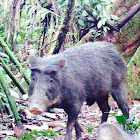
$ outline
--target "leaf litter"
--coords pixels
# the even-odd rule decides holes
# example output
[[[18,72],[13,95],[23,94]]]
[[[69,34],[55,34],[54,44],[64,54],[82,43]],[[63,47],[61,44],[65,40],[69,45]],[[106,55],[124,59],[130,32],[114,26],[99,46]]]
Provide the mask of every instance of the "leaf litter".
[[[15,103],[17,103],[19,115],[20,115],[23,126],[23,128],[21,128],[17,126],[15,126],[14,121],[14,119],[12,115],[6,115],[6,113],[4,113],[3,117],[1,114],[0,117],[0,139],[5,140],[20,140],[20,136],[24,136],[27,132],[32,132],[35,136],[35,140],[59,140],[64,139],[66,128],[67,116],[63,109],[58,109],[56,108],[51,110],[51,112],[45,112],[42,114],[38,115],[34,115],[30,113],[27,106],[28,106],[28,101],[26,100],[19,100]],[[81,112],[78,117],[78,120],[81,126],[83,132],[81,137],[85,140],[95,140],[97,135],[98,128],[101,122],[101,116],[102,114],[97,104],[96,103],[91,106],[87,106],[85,102],[84,101],[82,108],[81,107]],[[109,99],[109,105],[111,106],[111,110],[110,112],[114,114],[121,115],[121,113],[120,109],[118,109],[116,102],[111,99]],[[135,105],[140,104],[140,101],[136,100],[132,100],[134,101],[129,102],[129,107],[131,108]],[[108,120],[108,122],[111,122],[116,123],[116,118],[111,115],[109,115]],[[73,128],[73,140],[75,139],[75,131]],[[140,113],[140,108],[138,108],[137,113]],[[59,133],[54,133],[57,131]],[[30,138],[28,139],[33,139],[31,138]],[[18,138],[16,139],[13,138]]]

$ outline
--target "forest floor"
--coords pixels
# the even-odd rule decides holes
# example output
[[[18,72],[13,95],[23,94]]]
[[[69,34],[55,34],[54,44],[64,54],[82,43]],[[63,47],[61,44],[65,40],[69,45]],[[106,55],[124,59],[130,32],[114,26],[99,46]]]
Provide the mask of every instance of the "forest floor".
[[[37,133],[42,135],[38,135],[34,132],[29,134],[32,136],[25,136],[19,139],[22,140],[60,140],[64,139],[66,127],[67,117],[66,113],[61,109],[52,109],[53,113],[47,112],[42,113],[44,114],[38,115],[34,115],[30,113],[27,107],[28,105],[28,101],[21,100],[17,100],[19,101],[16,101],[23,126],[23,129],[20,128],[14,125],[14,119],[12,115],[5,115],[7,114],[0,115],[0,139],[7,140],[15,140],[17,136],[18,137],[22,135],[22,133],[26,131],[25,135],[30,133],[31,131],[36,130],[39,132],[44,129],[50,130],[50,132],[48,132],[48,135],[43,134],[45,133]],[[84,103],[82,107],[81,112],[78,117],[82,130],[83,130],[82,137],[85,140],[95,140],[97,136],[99,125],[101,121],[101,116],[102,114],[97,104],[96,103],[89,107]],[[117,108],[117,106],[116,102],[111,99],[110,98],[109,103],[111,107],[111,113],[115,114],[116,115],[121,115],[121,111]],[[135,106],[140,104],[140,101],[134,100],[130,102],[129,103],[130,111]],[[111,115],[109,115],[108,122],[110,122],[117,123],[115,118]],[[140,114],[140,106],[136,110],[134,115]],[[73,128],[73,140],[75,139],[75,132]],[[54,133],[50,133],[56,131],[60,132],[58,133],[60,134]],[[51,135],[56,135],[57,136],[53,136]],[[28,132],[27,134],[27,130],[29,130]]]

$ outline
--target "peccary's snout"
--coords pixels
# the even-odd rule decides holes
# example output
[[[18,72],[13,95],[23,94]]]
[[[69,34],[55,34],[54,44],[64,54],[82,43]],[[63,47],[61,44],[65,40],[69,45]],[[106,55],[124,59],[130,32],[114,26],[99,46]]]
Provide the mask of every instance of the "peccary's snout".
[[[33,90],[31,95],[29,97],[29,101],[28,99],[29,103],[29,111],[33,114],[37,115],[43,113],[45,110],[46,112],[47,107],[47,103],[49,103],[49,101],[46,95],[45,89],[40,87],[40,85],[36,84],[36,85]]]
[[[43,113],[43,109],[42,111],[41,109],[37,107],[33,107],[28,110],[33,114],[36,115]]]

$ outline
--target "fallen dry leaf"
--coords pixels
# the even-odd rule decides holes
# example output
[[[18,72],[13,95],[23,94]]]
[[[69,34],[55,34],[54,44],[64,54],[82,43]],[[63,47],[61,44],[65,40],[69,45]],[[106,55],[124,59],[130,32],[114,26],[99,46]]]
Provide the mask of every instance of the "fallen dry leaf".
[[[48,128],[48,124],[46,123],[41,126],[33,125],[24,125],[25,128],[31,130],[35,130],[39,131],[44,129],[47,130]]]
[[[15,126],[14,128],[13,126],[14,133],[17,138],[18,138],[23,135],[23,129],[17,126]]]
[[[61,121],[56,121],[58,122],[47,122],[48,126],[51,127],[58,127],[59,126],[65,128],[66,126],[66,124],[65,123]]]
[[[46,113],[42,114],[46,117],[47,117],[57,120],[58,119],[55,113],[44,112]]]
[[[26,118],[29,119],[35,116],[35,115],[31,113],[28,109],[21,109],[20,112],[23,113]]]

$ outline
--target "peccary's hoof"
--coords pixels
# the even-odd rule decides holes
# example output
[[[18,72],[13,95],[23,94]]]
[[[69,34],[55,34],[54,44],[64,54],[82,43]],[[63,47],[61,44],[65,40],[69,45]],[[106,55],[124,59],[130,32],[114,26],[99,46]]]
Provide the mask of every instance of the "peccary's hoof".
[[[33,114],[37,115],[42,113],[44,112],[40,109],[36,107],[32,107],[32,108],[28,110]]]

